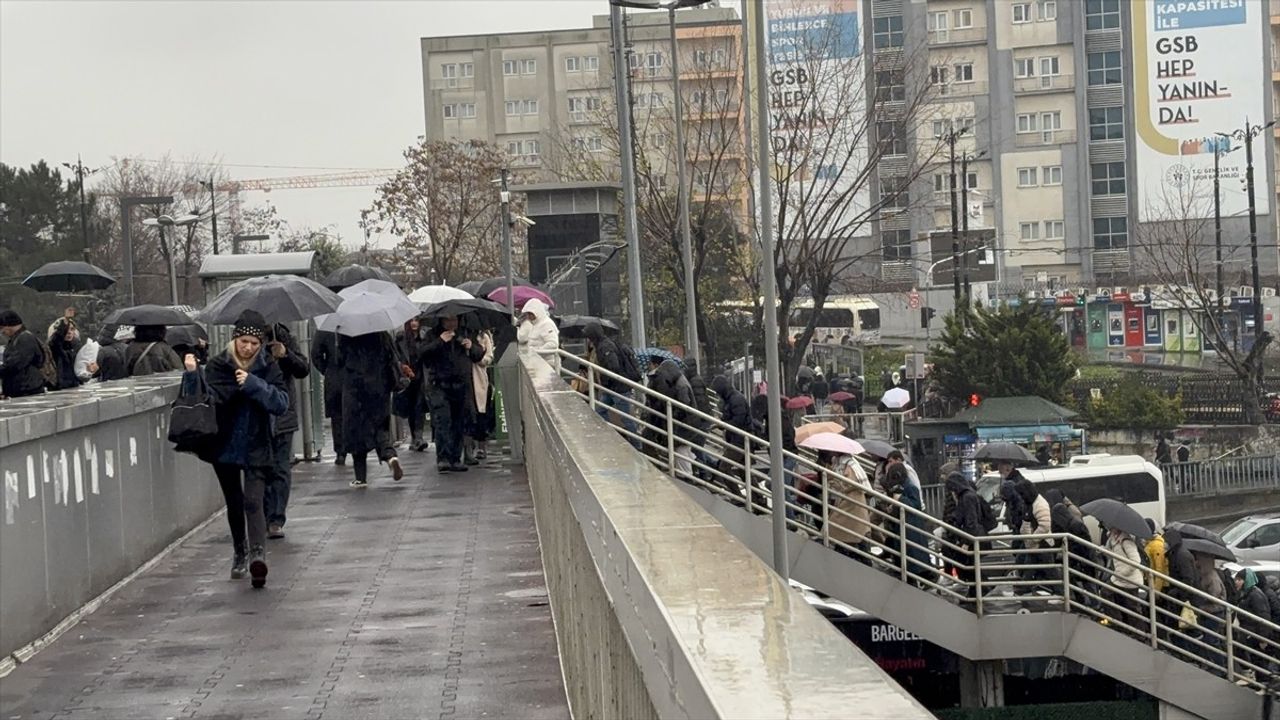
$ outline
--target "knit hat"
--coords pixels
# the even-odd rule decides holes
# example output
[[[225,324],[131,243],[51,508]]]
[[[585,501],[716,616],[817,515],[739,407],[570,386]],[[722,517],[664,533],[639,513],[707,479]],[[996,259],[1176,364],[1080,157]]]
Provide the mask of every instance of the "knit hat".
[[[235,322],[232,337],[236,338],[244,336],[251,336],[261,340],[266,336],[268,331],[267,324],[263,316],[255,310],[247,309],[242,312]]]
[[[24,324],[17,312],[11,309],[0,310],[0,327],[15,326]]]

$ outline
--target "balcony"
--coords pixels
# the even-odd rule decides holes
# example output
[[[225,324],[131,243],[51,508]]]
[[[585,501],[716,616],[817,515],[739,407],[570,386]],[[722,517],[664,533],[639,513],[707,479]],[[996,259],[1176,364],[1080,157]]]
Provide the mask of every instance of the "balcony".
[[[953,81],[933,84],[933,89],[938,98],[969,97],[973,96],[986,95],[988,91],[988,83],[984,81],[961,82]]]
[[[929,46],[954,46],[972,44],[985,44],[987,39],[987,32],[986,27],[970,27],[929,31]]]
[[[460,78],[435,78],[430,80],[430,90],[475,90],[474,77],[462,77]]]
[[[1073,129],[1059,129],[1057,130],[1046,130],[1015,134],[1015,146],[1021,148],[1042,147],[1077,142],[1076,131]]]
[[[1074,89],[1075,85],[1074,76],[1067,73],[1067,75],[1045,75],[1023,78],[1018,78],[1013,81],[1013,89],[1016,94],[1034,94],[1051,92],[1070,91]]]

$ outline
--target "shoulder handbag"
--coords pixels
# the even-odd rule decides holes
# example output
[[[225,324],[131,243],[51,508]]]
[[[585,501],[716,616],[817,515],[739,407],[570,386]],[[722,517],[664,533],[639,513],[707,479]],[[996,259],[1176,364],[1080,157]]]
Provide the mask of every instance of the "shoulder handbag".
[[[215,407],[202,371],[197,373],[198,381],[194,392],[182,393],[173,402],[171,408],[168,439],[175,444],[175,450],[199,454],[217,440],[218,428]]]

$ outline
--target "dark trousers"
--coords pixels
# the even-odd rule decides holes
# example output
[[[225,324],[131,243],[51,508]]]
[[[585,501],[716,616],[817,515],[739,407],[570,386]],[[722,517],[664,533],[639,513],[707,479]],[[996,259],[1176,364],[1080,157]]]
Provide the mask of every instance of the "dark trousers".
[[[389,433],[384,426],[377,434],[377,445],[376,456],[380,462],[386,462],[398,456],[395,447],[391,445]],[[351,453],[355,478],[361,482],[367,482],[367,459],[369,452]]]
[[[457,463],[462,461],[462,439],[465,427],[466,391],[463,385],[438,385],[431,388],[428,394],[433,429],[437,445],[436,454],[438,461]]]
[[[423,431],[426,421],[425,413],[421,412],[412,412],[407,419],[409,425],[411,437],[411,442],[414,447],[423,444]]]
[[[244,467],[214,463],[214,469],[226,502],[228,523],[236,553],[244,553],[249,547],[265,545],[266,523],[263,508],[263,494],[270,468]],[[248,543],[246,546],[246,523],[248,532]]]
[[[263,500],[265,517],[268,524],[284,525],[286,521],[286,507],[289,499],[291,486],[292,446],[293,431],[274,435],[272,443],[274,463],[269,472],[264,492]]]
[[[342,426],[341,411],[334,413],[331,417],[331,427],[333,448],[336,455],[341,456],[345,455],[346,453],[342,440]]]

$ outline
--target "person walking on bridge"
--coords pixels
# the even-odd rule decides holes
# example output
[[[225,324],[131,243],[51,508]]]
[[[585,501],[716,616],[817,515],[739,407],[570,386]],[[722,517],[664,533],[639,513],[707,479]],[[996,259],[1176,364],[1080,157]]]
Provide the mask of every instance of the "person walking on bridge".
[[[280,367],[289,399],[288,409],[276,422],[272,439],[272,452],[274,460],[264,493],[264,508],[268,524],[268,537],[275,539],[284,538],[283,528],[287,520],[286,511],[291,489],[291,474],[293,454],[293,436],[300,426],[297,406],[298,402],[298,392],[295,381],[306,378],[310,372],[310,364],[285,324],[277,323],[274,328],[273,335],[267,346],[271,359]]]
[[[591,321],[585,325],[583,333],[588,343],[589,350],[594,352],[597,364],[605,370],[634,383],[640,383],[643,379],[632,349],[620,341],[606,336],[598,322]],[[605,421],[610,421],[610,407],[620,418],[622,427],[629,433],[626,439],[639,449],[641,443],[634,437],[638,432],[636,423],[631,413],[632,388],[625,382],[612,376],[597,373],[596,382],[606,390],[596,394],[600,404],[595,410]]]
[[[52,362],[52,358],[46,356],[44,345],[26,326],[16,311],[7,309],[0,311],[0,332],[8,338],[0,368],[0,397],[16,398],[44,393],[46,381],[41,369],[46,362]]]
[[[429,331],[422,351],[423,365],[428,375],[430,384],[428,394],[432,423],[436,444],[437,470],[441,472],[466,472],[469,468],[463,461],[463,438],[470,416],[474,411],[474,400],[472,396],[473,370],[474,364],[484,359],[487,350],[459,327],[458,316],[441,317],[437,324]]]
[[[274,467],[273,436],[277,419],[288,411],[289,399],[283,373],[261,348],[269,328],[259,313],[247,309],[237,319],[232,334],[233,338],[226,350],[209,361],[202,373],[216,408],[218,440],[202,458],[211,461],[223,493],[234,550],[231,579],[240,579],[249,573],[254,588],[264,587],[268,571],[265,552],[266,522],[263,505],[264,489]],[[200,370],[193,353],[184,358],[183,394],[195,393],[200,381]]]
[[[650,411],[648,421],[651,425],[656,425],[660,430],[654,431],[654,437],[660,441],[660,445],[665,449],[667,440],[667,406],[671,405],[675,455],[674,468],[677,477],[688,481],[692,476],[693,447],[697,442],[698,434],[691,426],[693,419],[689,414],[689,408],[693,408],[695,404],[692,387],[675,361],[652,354],[649,358],[650,373],[649,388],[658,394],[650,397],[648,404]]]
[[[384,331],[352,337],[338,335],[336,346],[337,361],[339,366],[341,451],[351,455],[354,474],[350,487],[360,489],[368,486],[367,457],[373,451],[379,460],[389,465],[395,481],[400,481],[404,474],[390,436],[390,401],[399,381],[398,360],[391,335]]]
[[[725,445],[718,469],[722,475],[740,478],[743,485],[739,487],[726,487],[733,493],[744,491],[749,480],[750,459],[746,454],[744,446],[746,436],[754,434],[755,428],[751,415],[750,406],[744,395],[734,387],[725,375],[716,375],[712,381],[711,388],[719,396],[721,404],[721,420],[735,430],[725,429],[723,438]],[[720,483],[726,482],[721,476]]]
[[[341,367],[337,358],[337,334],[330,331],[317,331],[311,348],[311,360],[313,367],[322,374],[324,395],[323,400],[324,416],[331,420],[331,434],[333,449],[335,453],[335,465],[341,466],[345,464],[346,452],[342,446],[341,409],[342,388]]]

